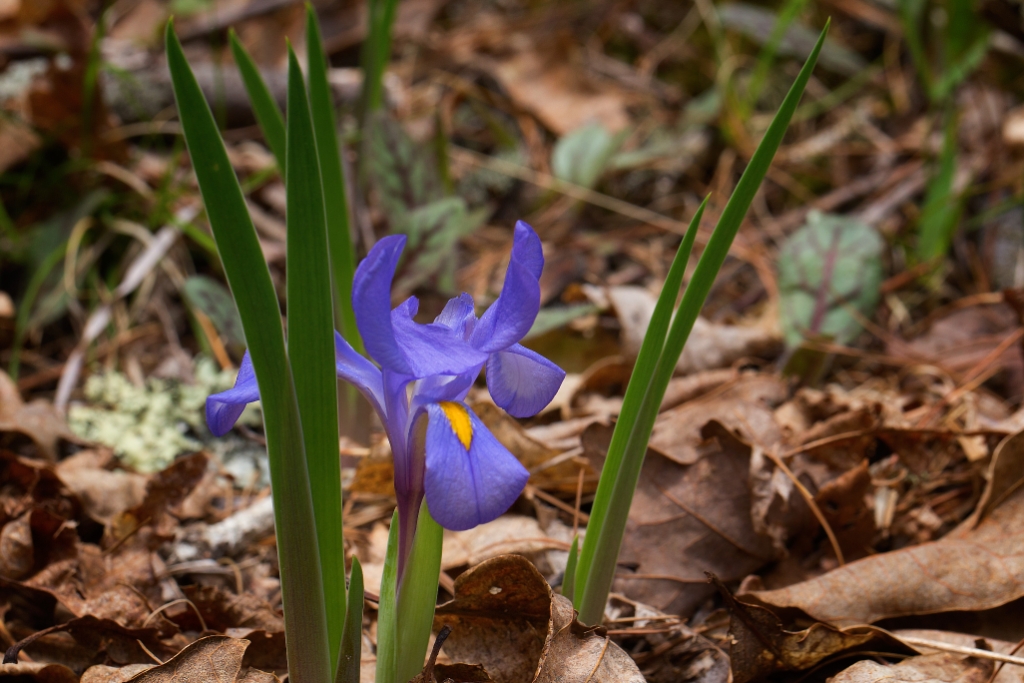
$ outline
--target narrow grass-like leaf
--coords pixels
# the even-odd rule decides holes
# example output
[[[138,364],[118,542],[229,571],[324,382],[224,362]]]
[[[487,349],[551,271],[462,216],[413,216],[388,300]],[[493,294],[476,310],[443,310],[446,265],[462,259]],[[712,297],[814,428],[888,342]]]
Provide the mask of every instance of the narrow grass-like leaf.
[[[391,45],[391,32],[398,0],[369,0],[369,23],[367,40],[363,43],[362,62],[364,78],[361,108],[361,121],[365,123],[367,115],[382,108],[384,103],[383,76],[390,57]]]
[[[25,338],[29,328],[31,316],[41,289],[52,271],[65,256],[67,249],[66,240],[48,254],[30,278],[18,309],[15,324],[15,329],[10,358],[8,373],[12,380],[17,381],[20,369],[20,357]]]
[[[922,262],[930,261],[945,255],[949,248],[960,216],[959,198],[955,196],[953,189],[957,158],[957,131],[954,117],[950,116],[946,126],[943,147],[939,156],[937,169],[928,186],[918,225],[917,259]]]
[[[235,32],[232,28],[229,32],[229,39],[234,59],[238,67],[257,121],[267,143],[277,160],[282,176],[285,172],[286,144],[286,134],[284,118],[274,98],[259,72],[258,68],[239,40]]]
[[[352,306],[352,285],[355,267],[355,255],[351,236],[349,210],[346,196],[345,181],[337,134],[333,100],[327,78],[326,60],[316,13],[311,4],[307,4],[307,48],[309,91],[310,103],[324,190],[330,258],[334,288],[334,307],[339,331],[352,347],[362,354],[363,349]]]
[[[348,595],[347,612],[338,665],[335,677],[335,683],[360,683],[360,664],[362,633],[362,624],[364,597],[364,585],[361,565],[357,557],[353,555]]]
[[[165,33],[168,64],[185,137],[227,278],[237,303],[261,395],[271,473],[284,614],[286,644],[289,655],[289,679],[297,683],[323,683],[331,678],[327,625],[311,495],[297,401],[274,287],[241,191],[215,121],[169,22]]]
[[[381,582],[378,612],[377,641],[377,655],[375,683],[405,683],[396,678],[397,642],[397,615],[398,610],[396,590],[397,577],[399,528],[398,511],[393,513],[386,550]]]
[[[440,573],[443,529],[431,516],[424,501],[419,513],[415,537],[398,598],[398,612],[397,633],[396,682],[408,681],[420,673],[423,667],[430,636],[437,596],[438,577]]]
[[[644,354],[663,344],[647,337],[663,337],[667,321],[657,318],[664,313],[665,291],[659,300],[627,390],[620,416],[615,428],[596,496],[577,571],[577,606],[583,623],[598,623],[601,619],[613,579],[629,511],[649,439],[666,389],[687,338],[721,267],[743,219],[784,135],[820,53],[828,28],[827,23],[812,52],[775,116],[731,196],[687,286],[678,311],[656,360],[656,366],[651,372]],[[692,221],[686,237],[697,228]],[[673,299],[679,284],[670,292]],[[674,261],[669,276],[678,265]]]
[[[582,612],[582,599],[588,595],[587,587],[598,581],[590,575],[603,569],[594,566],[601,562],[608,563],[607,554],[613,552],[609,573],[613,574],[621,538],[616,542],[607,539],[600,546],[597,541],[608,524],[608,517],[615,505],[612,496],[624,466],[623,460],[633,427],[637,424],[645,395],[652,383],[671,320],[676,299],[708,199],[706,197],[693,217],[671,265],[643,341],[631,376],[602,471],[585,538],[577,563],[574,585],[575,607]],[[597,623],[603,613],[604,601],[595,617],[586,623]],[[632,498],[631,492],[625,506],[627,511]]]
[[[338,412],[330,270],[324,201],[315,138],[303,76],[294,52],[289,48],[286,179],[288,346],[302,424],[315,515],[332,663],[337,661],[345,621],[345,576],[342,528],[342,503],[338,437]]]
[[[563,577],[562,590],[562,595],[571,601],[574,600],[576,571],[578,563],[579,549],[579,539],[578,535],[574,535],[569,552],[566,566]]]

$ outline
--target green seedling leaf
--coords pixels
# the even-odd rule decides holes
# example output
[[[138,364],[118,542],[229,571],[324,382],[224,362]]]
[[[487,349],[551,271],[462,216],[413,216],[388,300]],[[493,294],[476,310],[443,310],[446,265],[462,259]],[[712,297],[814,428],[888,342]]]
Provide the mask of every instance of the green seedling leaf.
[[[235,32],[232,28],[229,32],[229,39],[234,59],[238,67],[260,128],[267,143],[277,160],[279,168],[284,175],[286,151],[286,133],[284,119],[277,103],[259,72],[258,68],[239,40]]]
[[[551,166],[553,174],[560,179],[588,188],[593,188],[608,167],[610,161],[618,150],[628,133],[624,131],[614,135],[599,123],[590,123],[574,130],[561,138],[556,144],[552,152]]]
[[[356,351],[361,353],[363,349],[352,306],[352,285],[355,268],[355,252],[352,242],[344,174],[341,160],[332,95],[327,78],[327,58],[322,45],[320,30],[315,10],[307,4],[307,38],[309,93],[311,110],[323,183],[331,266],[334,289],[334,307],[339,331]]]
[[[392,232],[406,234],[408,238],[406,249],[406,264],[396,286],[401,291],[409,291],[429,280],[436,274],[443,277],[437,284],[441,291],[452,291],[455,285],[453,277],[455,248],[461,238],[477,229],[488,217],[490,211],[486,208],[469,211],[461,197],[445,197],[407,213],[402,214],[393,221]]]
[[[413,548],[408,561],[398,601],[398,613],[401,617],[397,625],[398,654],[396,663],[397,671],[396,681],[409,681],[422,670],[433,621],[441,563],[443,529],[430,515],[425,500],[419,512]]]
[[[526,340],[563,327],[571,322],[587,315],[595,313],[599,310],[597,305],[587,303],[544,309],[540,310],[530,330],[524,338]]]
[[[777,17],[774,11],[741,2],[716,5],[720,21],[727,28],[738,32],[761,45],[768,44],[777,22]],[[820,52],[819,59],[820,65],[830,71],[852,77],[866,67],[866,63],[860,55],[831,41],[826,41]],[[815,32],[798,21],[794,21],[786,30],[777,44],[777,55],[807,59],[815,47],[818,36]]]
[[[377,657],[375,683],[403,683],[396,677],[398,637],[397,623],[398,609],[396,590],[398,554],[398,510],[393,513],[387,544],[381,582],[378,611],[377,642]]]
[[[212,278],[201,275],[195,275],[186,279],[182,289],[182,294],[188,306],[194,310],[198,310],[210,319],[217,331],[226,342],[237,348],[245,348],[244,330],[234,301],[228,289]]]
[[[368,177],[378,194],[383,209],[391,219],[443,198],[443,191],[436,161],[428,146],[418,146],[408,135],[399,123],[385,112],[375,112],[367,122],[365,150]]]
[[[945,255],[950,247],[955,230],[959,222],[961,207],[960,198],[955,195],[953,186],[956,172],[957,158],[957,132],[954,118],[950,117],[947,123],[943,146],[935,173],[928,185],[919,221],[917,257],[920,262],[932,261]]]
[[[302,424],[314,509],[328,625],[331,663],[337,661],[345,620],[345,576],[340,465],[338,449],[338,407],[330,265],[324,200],[315,135],[302,73],[293,51],[289,50],[286,180],[287,258],[292,267],[287,269],[288,332],[289,352]]]
[[[392,28],[396,12],[397,0],[369,0],[368,5],[368,34],[363,46],[361,61],[364,77],[360,120],[365,124],[371,114],[382,109],[384,104],[384,94],[383,79],[387,64],[390,59]]]
[[[215,121],[169,21],[166,32],[166,53],[181,122],[208,216],[226,274],[238,308],[262,398],[267,450],[269,455],[284,613],[286,646],[289,654],[289,680],[299,683],[322,683],[331,679],[332,667],[313,505],[298,406],[275,290],[241,191]]]
[[[362,623],[364,599],[364,585],[361,564],[353,554],[344,634],[342,640],[340,656],[335,678],[335,683],[360,683],[360,661],[362,637]]]
[[[828,337],[841,344],[849,343],[862,329],[858,315],[870,318],[879,299],[879,288],[883,278],[881,259],[885,243],[875,229],[858,219],[811,211],[805,225],[787,238],[780,251],[778,262],[780,299],[780,320],[787,345],[793,349],[809,337]]]
[[[821,51],[828,29],[827,24],[747,166],[726,206],[685,291],[677,313],[669,326],[672,309],[703,209],[704,203],[692,221],[670,269],[642,345],[613,434],[599,483],[576,573],[576,605],[583,623],[598,623],[602,618],[613,579],[630,506],[635,492],[648,442],[666,390],[685,343],[753,199],[784,136]]]

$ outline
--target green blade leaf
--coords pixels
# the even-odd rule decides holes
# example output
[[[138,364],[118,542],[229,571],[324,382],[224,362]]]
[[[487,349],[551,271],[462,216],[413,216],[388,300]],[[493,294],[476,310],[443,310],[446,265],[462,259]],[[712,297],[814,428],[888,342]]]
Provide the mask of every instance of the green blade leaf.
[[[281,173],[285,174],[286,142],[286,135],[284,118],[274,98],[259,72],[258,68],[239,40],[232,28],[228,34],[233,55],[240,72],[256,118],[265,139],[276,159]]]
[[[397,577],[399,521],[397,509],[393,514],[386,550],[381,582],[378,611],[377,644],[377,657],[375,683],[401,683],[396,676],[397,648],[397,602],[396,589]]]
[[[706,197],[693,217],[674,258],[654,310],[631,376],[602,471],[584,542],[577,563],[574,584],[574,607],[582,612],[583,600],[588,596],[587,586],[595,581],[590,575],[596,565],[609,565],[608,557],[611,553],[609,576],[613,574],[621,538],[616,544],[606,539],[601,546],[598,542],[615,502],[613,498],[615,481],[622,476],[627,445],[632,431],[639,420],[644,397],[652,381],[664,345],[677,295],[680,289],[702,216],[708,201]],[[603,614],[604,604],[602,600],[594,619],[584,623],[597,623]],[[631,498],[626,503],[627,514]],[[607,582],[610,590],[610,577]]]
[[[327,222],[327,229],[335,297],[334,305],[339,331],[357,352],[362,353],[363,347],[352,307],[352,285],[355,268],[355,253],[352,240],[344,174],[337,135],[333,101],[327,78],[326,61],[317,17],[312,5],[307,4],[307,48],[309,91],[311,110],[323,183]]]
[[[616,425],[596,496],[577,572],[577,585],[583,592],[577,603],[583,623],[596,623],[601,619],[614,576],[617,558],[648,442],[665,392],[688,336],[730,248],[739,227],[783,137],[812,72],[828,31],[827,22],[811,54],[788,93],[743,174],[725,208],[688,285],[653,372],[645,372],[647,380],[633,390],[634,383],[642,380],[640,359],[628,386],[619,420]],[[653,318],[647,336],[664,334]],[[641,348],[641,357],[649,344],[646,336]]]
[[[289,49],[286,179],[288,346],[302,423],[315,516],[328,625],[331,662],[336,662],[344,629],[345,611],[345,575],[342,530],[342,503],[338,435],[338,411],[329,255],[323,194],[312,121],[302,73],[293,51]]]
[[[369,0],[368,26],[368,35],[364,44],[361,58],[364,77],[361,105],[360,120],[365,123],[367,115],[382,108],[384,103],[383,77],[391,53],[391,32],[396,12],[397,0]]]
[[[405,572],[398,600],[398,613],[402,616],[398,622],[397,635],[396,682],[408,681],[416,676],[423,668],[432,625],[437,596],[438,578],[440,573],[443,529],[431,516],[425,501],[421,505],[412,549]]]
[[[345,628],[341,646],[340,657],[335,678],[335,683],[360,683],[360,664],[362,633],[362,624],[364,597],[364,586],[361,565],[357,557],[353,556]]]
[[[332,672],[313,509],[299,411],[275,291],[237,179],[228,158],[215,121],[169,22],[165,33],[168,62],[182,126],[229,285],[234,293],[260,390],[271,473],[284,613],[286,645],[289,653],[289,679],[301,683],[324,683]]]

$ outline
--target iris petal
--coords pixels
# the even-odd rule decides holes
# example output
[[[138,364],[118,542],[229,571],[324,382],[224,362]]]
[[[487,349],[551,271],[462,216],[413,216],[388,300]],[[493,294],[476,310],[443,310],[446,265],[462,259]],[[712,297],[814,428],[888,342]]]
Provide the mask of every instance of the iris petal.
[[[454,331],[458,338],[466,338],[467,328],[472,320],[475,324],[475,307],[473,297],[463,292],[460,296],[450,299],[440,314],[436,317],[434,322],[449,328]]]
[[[465,530],[493,520],[506,511],[520,494],[528,479],[528,472],[510,452],[495,438],[474,413],[461,403],[435,403],[427,406],[427,425],[424,446],[426,452],[425,491],[428,507],[433,518],[446,529]]]
[[[360,391],[371,403],[383,421],[387,420],[384,408],[384,394],[381,370],[356,351],[336,330],[335,335],[336,357],[336,371],[338,376],[356,386]]]
[[[548,405],[557,392],[566,374],[562,369],[541,355],[519,344],[515,344],[503,351],[493,353],[488,359],[486,375],[489,391],[496,404],[515,417],[523,418],[535,415]]]
[[[212,433],[217,436],[222,436],[230,430],[243,412],[247,404],[259,400],[259,390],[249,352],[245,351],[234,386],[230,389],[220,393],[211,395],[206,399],[206,411],[207,423]]]
[[[413,319],[418,309],[418,299],[411,297],[392,311],[391,319],[395,338],[404,353],[408,370],[404,373],[418,379],[434,375],[458,375],[482,366],[487,361],[487,353],[474,347],[444,324],[438,323],[424,324],[416,323]]]
[[[540,239],[529,225],[521,221],[516,226],[511,259],[505,278],[502,291],[498,298],[482,315],[471,336],[470,341],[476,348],[490,352],[504,349],[520,341],[532,326],[540,307],[540,294],[539,279],[544,260]]]
[[[411,369],[399,343],[396,339],[391,316],[391,285],[406,239],[405,235],[392,235],[379,240],[358,267],[354,276],[352,303],[358,327],[368,354],[382,366],[404,374],[411,374]]]

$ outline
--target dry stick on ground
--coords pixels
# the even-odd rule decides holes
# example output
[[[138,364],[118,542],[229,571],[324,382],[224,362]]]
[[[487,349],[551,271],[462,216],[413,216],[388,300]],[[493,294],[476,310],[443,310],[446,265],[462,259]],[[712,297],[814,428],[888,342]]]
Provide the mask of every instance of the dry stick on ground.
[[[968,647],[912,636],[891,634],[897,639],[911,646],[918,646],[941,651],[967,655],[983,659],[987,659],[1024,667],[1024,657],[1003,654],[978,648]]]

